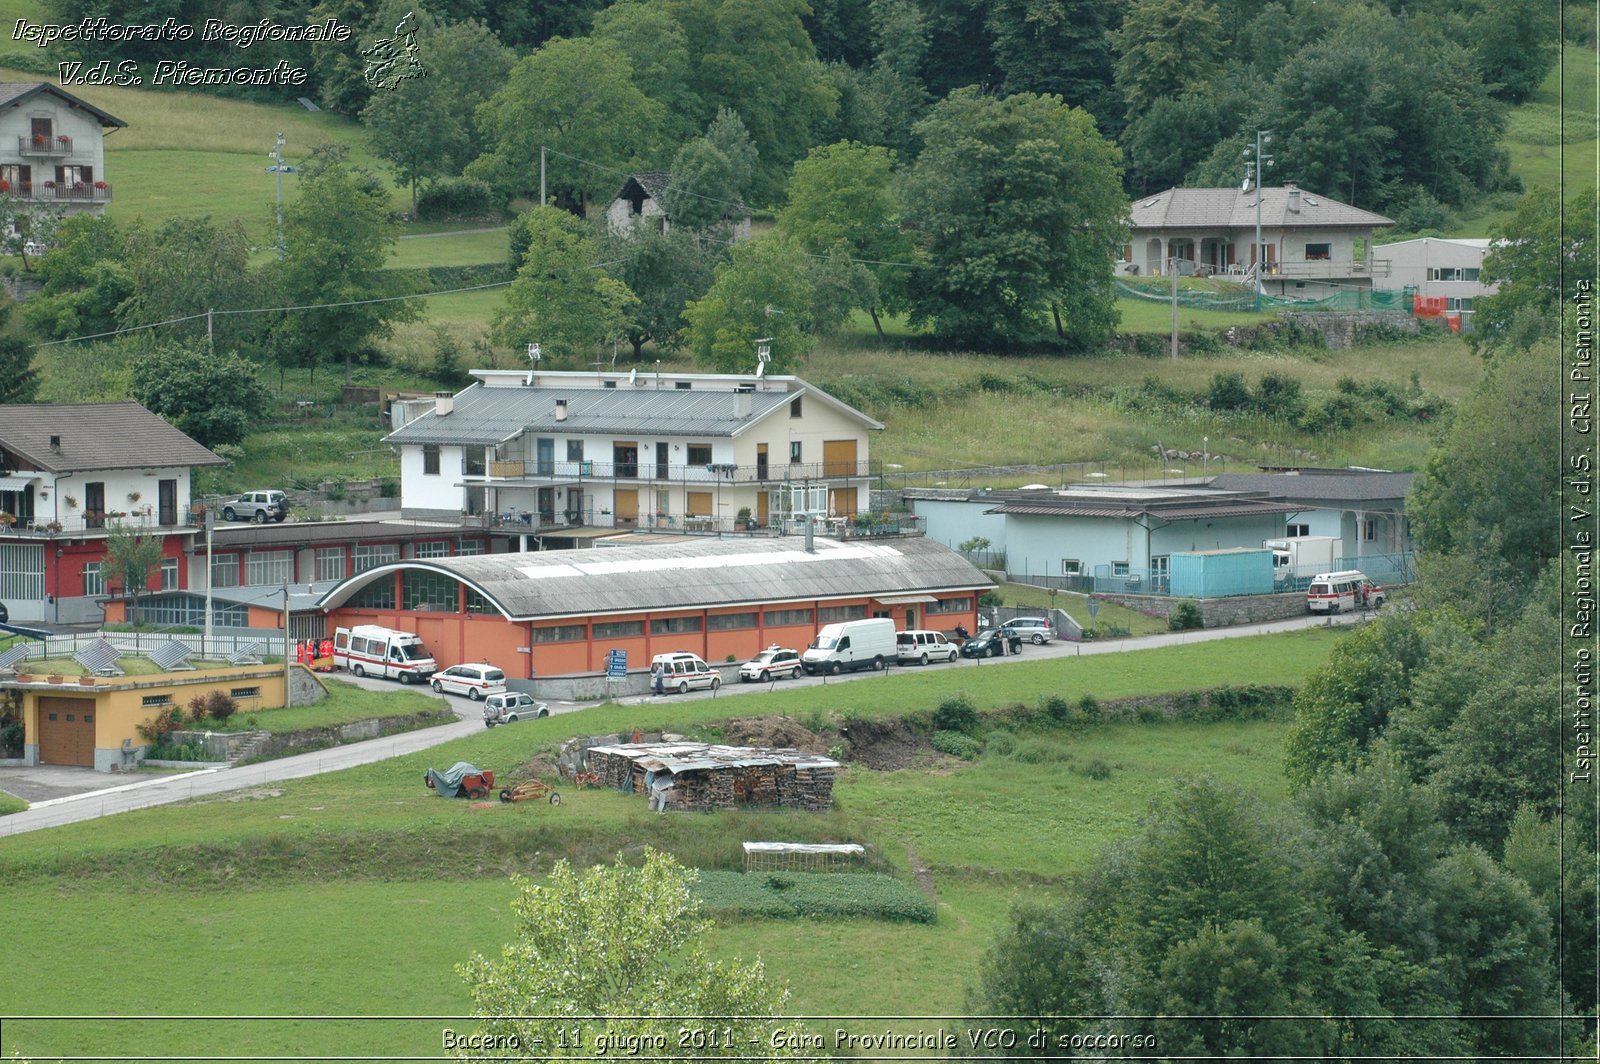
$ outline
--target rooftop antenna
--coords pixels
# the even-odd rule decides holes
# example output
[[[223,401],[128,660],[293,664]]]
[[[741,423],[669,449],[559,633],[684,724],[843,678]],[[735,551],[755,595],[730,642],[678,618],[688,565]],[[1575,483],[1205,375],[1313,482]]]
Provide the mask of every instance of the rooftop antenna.
[[[530,365],[525,382],[525,386],[533,386],[536,366],[542,358],[541,347],[540,343],[528,343],[527,355]]]
[[[755,371],[755,376],[758,381],[763,379],[767,365],[771,359],[771,337],[756,339],[758,359],[758,364]]]
[[[656,387],[659,389],[661,385],[660,374],[661,361],[659,358],[655,360],[655,365]]]

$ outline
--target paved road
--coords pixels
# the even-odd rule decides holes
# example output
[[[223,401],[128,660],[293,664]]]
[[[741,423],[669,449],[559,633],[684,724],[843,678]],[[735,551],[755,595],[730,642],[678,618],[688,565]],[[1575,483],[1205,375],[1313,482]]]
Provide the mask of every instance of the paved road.
[[[459,716],[456,723],[245,766],[116,782],[123,778],[84,770],[28,769],[0,770],[0,789],[8,779],[26,778],[27,774],[60,783],[61,796],[36,802],[26,812],[0,817],[0,837],[203,796],[321,774],[419,751],[475,733],[483,727],[480,703],[441,695]],[[1192,643],[1301,629],[1331,623],[1329,618],[1306,617],[1267,624],[1164,634],[1085,644],[1057,642],[1041,646],[1026,645],[1021,655],[981,660],[960,659],[953,665],[928,666],[939,669],[1004,667],[1009,664]],[[870,672],[834,677],[807,677],[782,683],[783,687],[859,681],[875,675]],[[716,697],[753,695],[769,690],[767,685],[735,683],[723,687]],[[392,681],[340,676],[361,686],[382,690],[396,689]],[[576,711],[596,703],[550,703],[552,713]],[[75,794],[76,780],[111,785]],[[1331,618],[1333,624],[1349,624],[1361,619],[1353,614]],[[713,697],[712,692],[696,692],[671,698],[693,699]],[[646,695],[620,699],[624,703],[650,702],[655,696]]]

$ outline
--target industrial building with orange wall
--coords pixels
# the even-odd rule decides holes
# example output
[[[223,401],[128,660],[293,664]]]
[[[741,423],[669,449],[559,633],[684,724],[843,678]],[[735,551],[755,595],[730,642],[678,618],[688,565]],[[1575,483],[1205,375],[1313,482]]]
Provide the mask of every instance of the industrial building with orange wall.
[[[418,634],[441,666],[460,661],[489,660],[517,679],[602,672],[611,650],[625,650],[632,669],[646,668],[653,654],[688,650],[710,661],[749,657],[768,645],[806,646],[823,624],[865,617],[891,616],[901,628],[976,628],[977,597],[995,585],[962,556],[944,545],[919,537],[847,542],[793,538],[710,540],[581,552],[535,552],[405,561],[358,574],[335,587],[321,601],[331,627],[376,624]]]

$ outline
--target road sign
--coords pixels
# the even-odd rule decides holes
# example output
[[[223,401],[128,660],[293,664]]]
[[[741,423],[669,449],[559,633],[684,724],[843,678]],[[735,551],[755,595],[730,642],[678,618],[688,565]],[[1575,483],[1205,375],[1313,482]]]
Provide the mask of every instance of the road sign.
[[[1088,601],[1088,610],[1091,620],[1091,624],[1095,624],[1100,607],[1100,602],[1091,596]]]
[[[627,650],[611,650],[608,655],[607,674],[607,679],[625,679],[627,672]]]

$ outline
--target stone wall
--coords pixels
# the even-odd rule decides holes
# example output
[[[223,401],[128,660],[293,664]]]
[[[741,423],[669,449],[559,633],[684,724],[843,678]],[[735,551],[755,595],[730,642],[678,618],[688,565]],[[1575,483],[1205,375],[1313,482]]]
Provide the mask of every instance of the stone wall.
[[[312,705],[319,702],[327,697],[327,690],[321,679],[304,666],[298,664],[291,667],[288,706]]]
[[[1356,345],[1361,326],[1379,326],[1385,329],[1413,334],[1418,331],[1418,321],[1410,316],[1388,312],[1287,312],[1282,317],[1298,326],[1321,334],[1329,348],[1346,349]]]
[[[1200,608],[1204,626],[1208,628],[1290,619],[1307,615],[1308,611],[1304,592],[1253,596],[1237,596],[1196,601]],[[1183,599],[1165,596],[1095,593],[1095,599],[1114,603],[1150,615],[1167,618]]]

